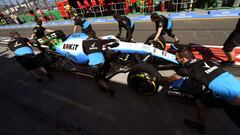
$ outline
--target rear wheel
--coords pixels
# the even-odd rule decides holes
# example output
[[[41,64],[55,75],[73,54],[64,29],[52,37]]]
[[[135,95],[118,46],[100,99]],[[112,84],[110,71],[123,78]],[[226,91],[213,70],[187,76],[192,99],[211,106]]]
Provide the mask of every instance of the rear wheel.
[[[127,82],[131,89],[132,89],[141,95],[152,95],[156,93],[158,89],[159,85],[158,80],[160,80],[161,76],[159,72],[154,67],[150,65],[145,63],[140,63],[142,64],[138,64],[135,66],[133,68],[130,72],[128,76]]]

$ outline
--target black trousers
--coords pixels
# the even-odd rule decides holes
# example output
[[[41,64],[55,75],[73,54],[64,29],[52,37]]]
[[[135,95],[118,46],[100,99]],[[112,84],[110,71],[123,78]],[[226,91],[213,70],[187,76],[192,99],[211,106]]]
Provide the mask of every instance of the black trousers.
[[[133,27],[131,29],[127,30],[126,37],[126,41],[129,42],[131,41],[134,30],[135,26],[134,24]]]
[[[214,97],[211,91],[207,90],[203,91],[202,86],[202,84],[197,81],[193,79],[187,79],[183,84],[181,88],[181,90],[187,93],[193,94],[196,100],[198,99],[208,108],[222,108],[235,124],[240,128],[240,106],[237,106],[229,104],[228,102],[222,99]]]

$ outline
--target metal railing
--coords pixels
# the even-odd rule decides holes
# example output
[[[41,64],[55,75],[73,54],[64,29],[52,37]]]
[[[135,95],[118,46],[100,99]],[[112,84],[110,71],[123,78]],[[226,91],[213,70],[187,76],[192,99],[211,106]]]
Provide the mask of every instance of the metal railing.
[[[171,5],[172,3],[173,7],[174,5],[177,13],[179,9],[186,9],[184,10],[188,9],[188,11],[192,11],[193,5],[197,0],[172,0],[172,1]]]
[[[156,7],[153,2],[150,6],[150,3],[149,5],[146,1],[144,2],[139,6],[140,10],[140,13],[145,13],[143,14],[149,13],[153,13],[155,11],[155,7]]]
[[[121,2],[117,3],[110,3],[109,5],[111,6],[111,10],[115,12],[116,13],[123,11],[124,14],[126,14],[126,3],[124,2]]]
[[[105,10],[103,6],[101,5],[94,5],[96,6],[91,6],[90,9],[96,18],[98,16],[96,15],[100,13],[102,18],[104,16],[104,12]]]

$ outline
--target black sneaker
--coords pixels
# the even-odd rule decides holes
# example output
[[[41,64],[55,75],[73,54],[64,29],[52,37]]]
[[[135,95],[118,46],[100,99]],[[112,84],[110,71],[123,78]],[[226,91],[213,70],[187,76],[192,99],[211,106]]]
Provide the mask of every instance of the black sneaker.
[[[184,124],[189,127],[197,130],[199,133],[204,134],[205,132],[205,126],[201,124],[197,123],[199,122],[189,120],[187,119],[183,119]]]
[[[44,81],[41,79],[36,79],[37,84],[38,83],[42,83]]]

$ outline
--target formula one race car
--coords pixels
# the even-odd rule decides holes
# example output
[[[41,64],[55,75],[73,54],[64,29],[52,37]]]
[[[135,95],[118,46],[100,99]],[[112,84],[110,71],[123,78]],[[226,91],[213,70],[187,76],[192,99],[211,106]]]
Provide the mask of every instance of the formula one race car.
[[[106,59],[107,69],[105,69],[105,78],[108,79],[119,73],[124,73],[129,72],[127,79],[128,85],[134,90],[139,93],[143,95],[148,95],[153,94],[157,92],[160,84],[161,75],[158,71],[157,66],[161,65],[160,67],[168,66],[169,65],[178,66],[178,63],[175,59],[175,55],[163,51],[150,45],[142,43],[135,43],[125,42],[121,41],[114,36],[109,35],[98,38],[105,39],[115,39],[114,46],[109,45],[103,46],[103,51],[106,55]],[[66,37],[62,31],[58,30],[51,33],[49,33],[44,37],[37,39],[38,46],[41,45],[46,45],[50,48],[42,51],[49,56],[47,58],[51,60],[51,66],[56,69],[91,76],[93,75],[88,64],[88,59],[87,55],[83,53],[82,41],[89,37],[85,34],[81,33],[77,33],[71,34]],[[150,58],[155,58],[153,59],[160,63],[156,66],[143,62]]]

